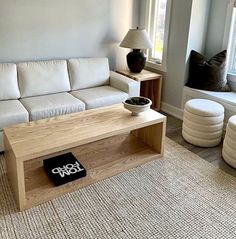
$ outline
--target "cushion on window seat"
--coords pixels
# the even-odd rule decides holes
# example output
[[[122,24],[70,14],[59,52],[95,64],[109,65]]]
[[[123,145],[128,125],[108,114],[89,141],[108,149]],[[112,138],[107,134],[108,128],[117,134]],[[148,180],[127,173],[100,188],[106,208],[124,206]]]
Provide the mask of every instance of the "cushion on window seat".
[[[30,120],[36,120],[53,117],[62,115],[76,112],[85,110],[85,104],[68,93],[60,93],[58,94],[46,95],[42,96],[32,97],[20,99],[20,100],[25,107],[28,111],[30,116]]]
[[[104,106],[108,106],[114,104],[120,103],[129,96],[128,94],[115,88],[108,86],[100,86],[102,87],[97,87],[86,89],[74,91],[71,92],[72,95],[86,103],[86,109],[90,109]]]
[[[209,59],[205,56],[193,50],[192,50],[190,55],[189,66],[189,77],[188,81],[185,86],[187,86],[198,89],[213,91],[230,91],[225,74],[226,68],[226,57],[227,53],[226,50],[223,51],[217,54],[210,59]]]
[[[21,103],[17,100],[8,100],[4,101],[0,101],[0,113],[1,111],[0,118],[0,130],[1,130],[5,127],[16,124],[21,123],[27,122],[29,121],[29,117],[28,113]]]
[[[227,103],[233,106],[236,106],[236,92],[218,92],[210,91],[195,89],[190,87],[184,86],[183,93],[183,106],[189,99],[194,98],[201,98],[213,100],[220,103],[220,104],[225,103]]]
[[[236,92],[217,92],[202,90],[195,89],[188,87],[184,86],[182,100],[182,108],[188,100],[193,99],[199,98],[202,99],[208,99],[219,103],[224,106],[225,112],[225,116],[224,120],[225,124],[227,123],[229,118],[233,115],[236,115]]]
[[[236,106],[236,92],[218,92],[206,91],[200,90],[200,92],[204,93],[212,97],[213,98],[217,98],[225,102],[233,105]]]

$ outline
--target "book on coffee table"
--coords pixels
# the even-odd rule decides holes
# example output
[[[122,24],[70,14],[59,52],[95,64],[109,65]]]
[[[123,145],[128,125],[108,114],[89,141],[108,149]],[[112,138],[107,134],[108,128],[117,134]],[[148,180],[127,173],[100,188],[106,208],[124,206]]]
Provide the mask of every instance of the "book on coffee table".
[[[67,183],[86,176],[86,170],[82,165],[76,158],[72,153],[67,153],[61,155],[50,158],[43,161],[43,165],[47,173],[57,187],[58,186]]]

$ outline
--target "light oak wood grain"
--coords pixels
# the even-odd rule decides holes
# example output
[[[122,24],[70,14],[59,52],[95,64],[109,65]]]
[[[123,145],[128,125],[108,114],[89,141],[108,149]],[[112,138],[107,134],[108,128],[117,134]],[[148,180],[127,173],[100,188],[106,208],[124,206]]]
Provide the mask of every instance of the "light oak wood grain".
[[[141,83],[140,91],[140,95],[151,99],[153,103],[152,108],[159,111],[161,106],[161,102],[162,84],[162,79],[163,79],[162,75],[146,70],[142,70],[141,73],[133,73],[127,70],[117,70],[116,72],[128,77]]]
[[[144,142],[151,147],[158,153],[162,156],[164,151],[164,144],[165,136],[166,122],[164,121],[165,122],[153,125],[133,131],[134,135],[139,138]]]
[[[34,121],[26,124],[21,124],[4,129],[5,134],[11,144],[11,146],[17,159],[23,161],[42,156],[52,154],[56,152],[64,150],[105,138],[143,127],[163,121],[164,116],[152,110],[147,111],[143,113],[138,117],[131,117],[130,112],[126,110],[121,104],[113,106],[105,107],[101,109],[96,109],[55,118],[52,118],[45,120]]]
[[[16,158],[14,153],[8,140],[4,132],[4,140],[5,150],[4,154],[6,161],[6,166],[8,179],[9,181],[17,204],[22,206],[23,207],[24,207],[25,201],[25,188],[24,173],[23,162],[20,161]]]
[[[31,165],[29,160],[24,166],[29,169],[25,173],[26,177],[25,181],[26,185],[26,205],[23,209],[29,208],[33,205],[36,205],[54,198],[77,189],[83,187],[125,171],[161,157],[157,152],[137,138],[126,134],[121,136],[113,136],[113,137],[92,143],[89,146],[85,145],[72,149],[71,151],[85,167],[87,171],[87,176],[83,178],[74,181],[58,187],[55,187],[46,174],[42,166],[42,159],[35,159],[38,164]],[[88,147],[88,154],[84,153],[87,149]]]
[[[93,183],[142,164],[163,155],[163,151],[166,117],[152,110],[147,111],[136,117],[131,116],[130,112],[124,109],[122,105],[116,105],[59,117],[22,124],[4,129],[4,139],[6,147],[5,155],[7,163],[7,172],[19,209],[22,210],[47,201],[63,194]],[[46,173],[43,168],[43,160],[67,152],[72,152],[77,157],[87,170],[88,174],[85,178],[77,180],[59,187],[55,187]],[[130,135],[130,130],[134,133]]]
[[[115,72],[122,74],[139,82],[144,81],[154,80],[160,78],[158,79],[162,78],[162,75],[158,74],[157,73],[146,70],[143,70],[139,73],[133,73],[128,70],[118,70]]]

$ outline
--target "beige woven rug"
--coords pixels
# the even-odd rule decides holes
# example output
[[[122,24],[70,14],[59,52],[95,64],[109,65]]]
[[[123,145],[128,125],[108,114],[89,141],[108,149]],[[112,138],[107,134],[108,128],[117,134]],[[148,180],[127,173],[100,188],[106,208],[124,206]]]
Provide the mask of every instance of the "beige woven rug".
[[[3,156],[0,161],[0,239],[13,238],[25,239],[48,238],[64,239],[77,238],[85,239],[90,238],[171,238],[236,238],[236,179],[226,174],[167,138],[164,158],[152,162],[119,175],[66,195],[23,212],[17,212],[5,174],[5,164]]]

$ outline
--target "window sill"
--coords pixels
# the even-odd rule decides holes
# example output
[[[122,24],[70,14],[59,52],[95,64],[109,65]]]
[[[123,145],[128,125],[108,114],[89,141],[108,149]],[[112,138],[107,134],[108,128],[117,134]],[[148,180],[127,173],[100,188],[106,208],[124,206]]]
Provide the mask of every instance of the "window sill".
[[[157,70],[165,73],[166,71],[166,67],[164,65],[151,62],[152,61],[147,61],[146,63],[146,67],[150,68],[151,69]]]
[[[228,74],[227,75],[227,80],[230,87],[232,91],[236,92],[236,75]]]

